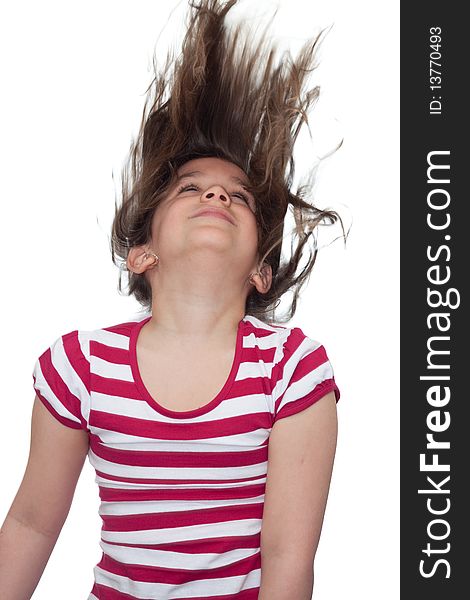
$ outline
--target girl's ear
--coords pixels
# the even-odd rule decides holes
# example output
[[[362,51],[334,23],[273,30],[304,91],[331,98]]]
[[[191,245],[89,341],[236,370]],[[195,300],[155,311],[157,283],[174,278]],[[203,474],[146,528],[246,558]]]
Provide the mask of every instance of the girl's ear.
[[[144,273],[148,269],[154,267],[158,262],[155,257],[146,246],[135,246],[130,249],[128,255],[126,262],[128,270],[138,274]]]
[[[260,271],[252,276],[252,280],[258,292],[263,294],[268,292],[271,286],[272,280],[272,269],[270,265],[266,263],[264,263]]]

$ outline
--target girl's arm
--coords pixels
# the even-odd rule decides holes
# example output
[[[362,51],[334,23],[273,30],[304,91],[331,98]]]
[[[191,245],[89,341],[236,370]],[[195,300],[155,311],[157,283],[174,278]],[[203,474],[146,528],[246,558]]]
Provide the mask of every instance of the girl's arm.
[[[2,600],[29,600],[35,590],[54,547],[69,511],[78,479],[88,451],[88,433],[84,430],[67,427],[57,422],[36,395],[32,413],[30,453],[23,479],[0,531],[0,587]]]
[[[273,426],[269,440],[269,455],[261,538],[261,581],[258,600],[311,600],[313,588],[313,565],[321,530],[331,477],[336,445],[337,427],[336,399],[333,391],[329,392],[309,407],[300,412],[278,420]]]

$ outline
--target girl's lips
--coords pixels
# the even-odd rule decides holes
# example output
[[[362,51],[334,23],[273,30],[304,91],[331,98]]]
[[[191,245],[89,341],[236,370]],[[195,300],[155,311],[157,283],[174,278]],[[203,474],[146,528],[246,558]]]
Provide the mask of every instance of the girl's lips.
[[[215,217],[220,218],[226,220],[232,224],[234,224],[234,223],[231,217],[225,211],[217,209],[203,209],[195,215],[194,216],[194,217],[205,216]]]

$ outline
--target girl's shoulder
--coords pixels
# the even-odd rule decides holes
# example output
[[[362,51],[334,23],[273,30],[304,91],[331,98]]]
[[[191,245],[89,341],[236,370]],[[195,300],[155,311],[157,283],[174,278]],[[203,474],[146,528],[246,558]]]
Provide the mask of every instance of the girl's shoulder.
[[[250,359],[262,360],[269,375],[270,389],[270,401],[272,405],[273,423],[277,420],[301,411],[317,401],[329,392],[334,392],[337,401],[339,400],[340,392],[335,380],[334,371],[323,344],[309,336],[299,326],[289,326],[277,324],[267,324],[258,319],[251,316],[246,319],[252,336],[251,343],[247,341],[246,346],[258,345],[259,352]]]
[[[297,326],[289,326],[276,323],[267,323],[258,318],[251,315],[246,315],[244,321],[247,326],[248,331],[248,335],[253,335],[260,343],[269,344],[285,352],[292,352],[302,343],[306,341],[315,346],[321,346],[320,342],[306,334],[303,329]]]
[[[110,324],[104,324],[98,327],[88,329],[80,328],[66,331],[54,337],[45,343],[43,355],[54,353],[56,354],[61,351],[72,359],[81,360],[89,360],[90,356],[90,348],[94,342],[124,347],[134,327],[141,322],[149,318],[150,314],[136,314],[118,323]]]

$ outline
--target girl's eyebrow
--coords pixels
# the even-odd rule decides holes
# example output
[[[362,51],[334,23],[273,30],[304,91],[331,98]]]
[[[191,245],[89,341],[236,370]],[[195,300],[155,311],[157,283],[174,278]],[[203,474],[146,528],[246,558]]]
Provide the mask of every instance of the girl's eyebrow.
[[[241,186],[245,187],[249,187],[249,182],[243,180],[235,176],[232,176],[231,179],[236,182],[240,184]]]
[[[185,178],[189,178],[195,175],[201,174],[201,172],[199,171],[190,171],[192,172],[187,172],[182,174],[177,177],[176,182],[178,182]]]

